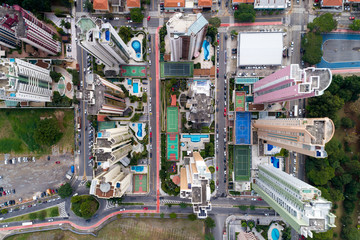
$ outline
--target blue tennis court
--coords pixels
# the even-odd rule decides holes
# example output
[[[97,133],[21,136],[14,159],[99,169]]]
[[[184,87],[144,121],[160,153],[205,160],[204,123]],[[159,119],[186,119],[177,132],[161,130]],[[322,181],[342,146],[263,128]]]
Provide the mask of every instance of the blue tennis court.
[[[251,113],[247,112],[236,112],[235,131],[235,143],[238,144],[250,144],[251,136]]]

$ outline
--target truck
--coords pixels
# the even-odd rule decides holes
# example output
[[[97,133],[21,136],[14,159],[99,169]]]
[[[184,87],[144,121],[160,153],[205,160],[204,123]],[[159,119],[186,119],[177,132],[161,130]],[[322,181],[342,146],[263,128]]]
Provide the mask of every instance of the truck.
[[[74,165],[71,165],[71,173],[74,173]]]
[[[76,64],[76,70],[79,71],[80,69],[79,64]],[[76,2],[76,1],[75,0],[75,2]]]
[[[81,129],[81,118],[79,115],[78,120],[78,124],[77,125],[78,129]]]
[[[294,105],[294,117],[297,117],[298,115],[298,105]]]
[[[23,221],[22,226],[28,226],[33,225],[33,222],[24,222]]]

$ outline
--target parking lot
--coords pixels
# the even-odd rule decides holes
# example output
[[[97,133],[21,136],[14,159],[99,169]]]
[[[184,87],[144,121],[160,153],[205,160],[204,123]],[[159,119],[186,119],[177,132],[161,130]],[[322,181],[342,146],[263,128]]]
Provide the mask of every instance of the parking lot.
[[[35,158],[35,163],[30,158],[28,162],[23,162],[19,163],[17,155],[16,160],[16,164],[5,163],[3,153],[0,157],[0,176],[3,176],[0,180],[0,187],[2,187],[4,191],[11,190],[11,193],[4,195],[3,192],[0,198],[0,205],[6,201],[15,200],[18,204],[21,197],[23,202],[25,202],[33,199],[34,195],[40,196],[40,194],[48,189],[56,189],[67,180],[65,176],[66,173],[74,163],[73,156],[69,154],[54,156],[50,156],[50,160],[48,160],[48,156],[44,156],[40,158]],[[10,155],[10,160],[14,157]],[[12,189],[15,189],[15,193],[13,193]],[[27,158],[31,156],[23,156]]]

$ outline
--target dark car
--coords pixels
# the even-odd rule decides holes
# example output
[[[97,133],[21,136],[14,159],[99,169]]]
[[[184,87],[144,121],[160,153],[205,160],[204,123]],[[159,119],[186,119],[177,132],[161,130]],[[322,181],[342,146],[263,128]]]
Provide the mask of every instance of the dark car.
[[[0,191],[0,197],[2,197],[2,193]]]
[[[224,180],[224,183],[226,183],[226,177]]]
[[[16,193],[15,189],[12,189],[12,193],[15,194]]]
[[[86,222],[90,222],[92,220],[90,219],[86,219]]]
[[[3,190],[3,187],[0,187],[0,192],[4,191]]]
[[[50,160],[50,156],[49,155],[47,159]]]

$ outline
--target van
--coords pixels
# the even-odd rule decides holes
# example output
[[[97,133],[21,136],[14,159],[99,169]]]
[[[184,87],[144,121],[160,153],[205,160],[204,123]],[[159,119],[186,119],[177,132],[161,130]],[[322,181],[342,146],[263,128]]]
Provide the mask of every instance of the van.
[[[78,193],[76,193],[72,196],[78,196]]]
[[[151,60],[149,60],[149,66],[151,66]]]

